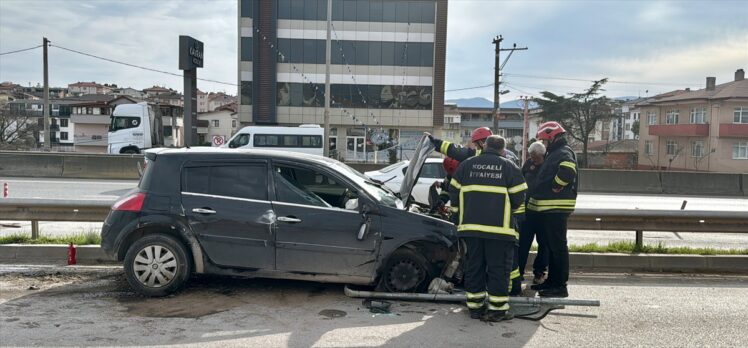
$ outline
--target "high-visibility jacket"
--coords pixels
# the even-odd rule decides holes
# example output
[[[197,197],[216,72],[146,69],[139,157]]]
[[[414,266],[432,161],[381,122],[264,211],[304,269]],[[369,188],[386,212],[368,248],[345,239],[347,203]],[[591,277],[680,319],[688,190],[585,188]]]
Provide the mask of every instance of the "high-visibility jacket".
[[[431,140],[437,151],[449,157],[461,162],[467,159],[481,154],[481,150],[456,145],[448,141],[439,139],[431,136]],[[520,159],[511,151],[504,148],[504,152],[500,155],[512,161],[515,165],[520,166]]]
[[[528,193],[529,197],[526,209],[537,212],[570,213],[574,211],[576,203],[578,179],[578,174],[576,157],[573,151],[568,145],[566,140],[562,138],[553,143],[548,147],[546,156]],[[554,189],[561,190],[557,194]]]
[[[519,237],[512,220],[512,211],[520,207],[524,203],[526,184],[519,168],[512,162],[491,151],[485,151],[481,155],[470,158],[462,162],[451,180],[450,198],[453,206],[457,206],[459,215],[457,228],[459,236],[501,239],[516,241]]]

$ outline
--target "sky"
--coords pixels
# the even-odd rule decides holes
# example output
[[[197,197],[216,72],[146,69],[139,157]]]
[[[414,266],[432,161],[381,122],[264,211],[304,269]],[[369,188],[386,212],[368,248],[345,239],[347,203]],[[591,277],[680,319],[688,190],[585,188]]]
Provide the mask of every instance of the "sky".
[[[609,78],[605,94],[612,97],[653,95],[675,89],[704,87],[706,76],[716,76],[717,84],[732,81],[736,68],[748,69],[748,1],[697,1],[551,1],[449,0],[446,82],[446,99],[481,97],[492,99],[492,87],[458,90],[464,88],[490,85],[493,81],[493,38],[500,34],[505,38],[501,47],[529,47],[527,51],[515,51],[504,69],[502,90],[510,90],[501,100],[513,99],[523,95],[535,96],[546,90],[559,94],[582,91],[594,79]],[[204,67],[198,70],[198,77],[221,81],[229,84],[198,81],[198,88],[205,91],[224,91],[236,95],[237,63],[237,4],[235,0],[139,0],[119,1],[97,0],[0,0],[0,53],[37,46],[45,35],[53,44],[49,50],[50,84],[59,87],[78,81],[93,81],[140,89],[160,85],[182,90],[182,78],[133,68],[71,53],[55,45],[112,59],[178,74],[178,35],[191,35],[205,43]],[[0,81],[11,81],[24,85],[42,83],[42,50],[38,49],[0,56]],[[502,52],[502,61],[509,52]]]

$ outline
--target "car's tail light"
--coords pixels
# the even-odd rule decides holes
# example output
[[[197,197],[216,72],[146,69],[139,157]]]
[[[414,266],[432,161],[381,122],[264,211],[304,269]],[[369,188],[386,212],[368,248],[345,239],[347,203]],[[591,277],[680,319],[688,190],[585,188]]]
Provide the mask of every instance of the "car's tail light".
[[[114,211],[119,211],[140,212],[147,194],[140,192],[125,197],[115,202],[111,209]]]

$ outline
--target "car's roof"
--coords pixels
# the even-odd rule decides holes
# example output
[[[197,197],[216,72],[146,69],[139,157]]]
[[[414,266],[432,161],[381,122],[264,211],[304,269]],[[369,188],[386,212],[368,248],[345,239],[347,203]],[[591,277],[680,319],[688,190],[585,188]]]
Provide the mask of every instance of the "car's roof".
[[[212,147],[192,147],[190,148],[160,148],[147,150],[146,153],[154,153],[160,156],[184,156],[189,157],[193,156],[210,155],[219,158],[239,156],[259,156],[298,161],[309,161],[327,164],[339,163],[338,161],[322,156],[289,151],[250,149],[235,149]]]

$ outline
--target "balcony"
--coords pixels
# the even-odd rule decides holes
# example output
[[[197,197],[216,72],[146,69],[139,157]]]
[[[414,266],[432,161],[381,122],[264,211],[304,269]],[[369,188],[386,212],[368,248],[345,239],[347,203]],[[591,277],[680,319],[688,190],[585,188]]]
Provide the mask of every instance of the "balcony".
[[[649,125],[649,134],[659,136],[686,137],[705,137],[709,135],[709,124],[666,124],[662,125]]]
[[[730,123],[728,124],[720,124],[719,131],[719,136],[722,137],[745,138],[748,137],[748,124],[736,124]]]

